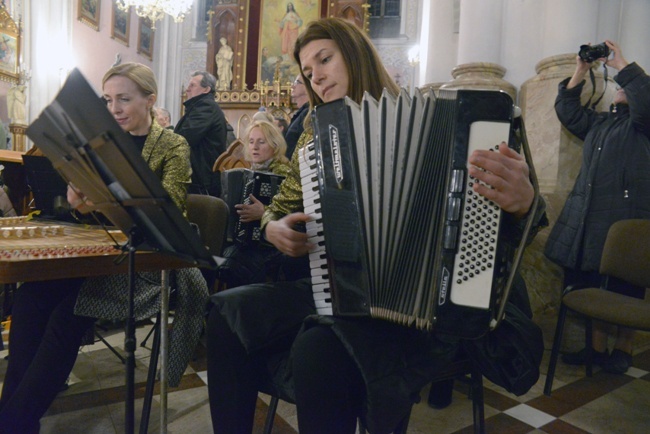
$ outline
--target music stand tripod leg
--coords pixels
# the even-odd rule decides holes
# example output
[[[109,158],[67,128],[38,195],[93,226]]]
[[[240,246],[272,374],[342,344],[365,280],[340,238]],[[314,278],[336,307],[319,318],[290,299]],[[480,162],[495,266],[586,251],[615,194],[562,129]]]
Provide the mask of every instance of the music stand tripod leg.
[[[126,372],[126,390],[127,396],[125,402],[125,434],[134,434],[134,425],[135,421],[134,414],[134,394],[135,354],[136,341],[135,332],[134,305],[135,279],[135,249],[133,243],[134,234],[129,232],[128,251],[128,277],[129,281],[128,290],[128,312],[125,329]]]
[[[168,382],[168,353],[169,343],[168,322],[169,312],[170,270],[163,270],[161,278],[161,296],[160,337],[160,364],[161,368],[160,375],[160,434],[167,434],[167,404]]]

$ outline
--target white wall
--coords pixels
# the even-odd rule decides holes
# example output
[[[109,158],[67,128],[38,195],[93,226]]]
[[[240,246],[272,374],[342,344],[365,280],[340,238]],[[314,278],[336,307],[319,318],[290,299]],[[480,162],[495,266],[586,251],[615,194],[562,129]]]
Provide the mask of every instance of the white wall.
[[[459,64],[474,62],[491,62],[499,64],[508,70],[504,78],[517,87],[535,74],[535,66],[541,59],[558,54],[577,53],[580,45],[586,43],[599,43],[608,38],[620,44],[627,61],[635,61],[650,72],[650,51],[647,47],[650,40],[650,1],[645,0],[424,0],[423,27],[421,46],[428,45],[427,57],[422,56],[419,86],[428,83],[449,81],[451,68]],[[454,34],[450,15],[456,1],[460,6],[459,34]]]
[[[587,42],[598,43],[607,38],[616,41],[622,46],[625,57],[650,71],[650,0],[404,0],[408,21],[416,13],[419,26],[409,25],[405,35],[396,43],[378,42],[379,50],[391,70],[402,71],[409,68],[406,51],[418,43],[421,47],[419,70],[414,75],[417,85],[451,80],[451,69],[458,64],[482,61],[494,62],[506,68],[505,79],[517,87],[535,75],[535,66],[541,59],[558,54],[577,53],[579,46]],[[189,71],[204,68],[205,43],[192,40],[193,16],[187,17],[184,23],[177,24],[168,18],[158,23],[155,37],[153,62],[136,53],[137,33],[137,18],[132,11],[130,46],[126,47],[110,38],[112,1],[102,1],[99,33],[76,20],[77,2],[72,0],[23,1],[25,40],[30,42],[25,48],[25,60],[32,70],[32,80],[29,85],[29,116],[32,121],[54,97],[60,86],[60,69],[77,65],[98,89],[102,75],[120,52],[123,61],[137,61],[152,66],[158,79],[160,105],[168,107],[176,119],[180,110],[180,99]],[[414,26],[420,30],[418,34],[412,34]]]

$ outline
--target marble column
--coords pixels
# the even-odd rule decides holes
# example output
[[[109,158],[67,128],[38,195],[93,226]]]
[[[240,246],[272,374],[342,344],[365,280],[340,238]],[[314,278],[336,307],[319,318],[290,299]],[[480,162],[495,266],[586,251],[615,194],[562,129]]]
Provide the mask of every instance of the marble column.
[[[23,152],[27,151],[26,136],[26,130],[28,125],[23,124],[9,123],[9,130],[12,136],[12,150],[15,151]]]
[[[450,77],[449,72],[457,63],[457,16],[458,12],[454,7],[454,2],[446,0],[432,0],[423,4],[423,21],[428,25],[423,25],[420,41],[420,69],[419,74],[422,83],[441,82],[448,81]]]
[[[483,0],[461,0],[458,52],[458,64],[473,62],[499,62],[501,55],[502,19],[503,4],[502,0],[494,0],[487,2]]]
[[[514,101],[516,101],[517,93],[515,86],[503,79],[507,69],[497,64],[486,62],[475,62],[456,66],[452,71],[453,80],[441,86],[442,89],[472,89],[495,90],[500,90],[504,91],[510,95]]]

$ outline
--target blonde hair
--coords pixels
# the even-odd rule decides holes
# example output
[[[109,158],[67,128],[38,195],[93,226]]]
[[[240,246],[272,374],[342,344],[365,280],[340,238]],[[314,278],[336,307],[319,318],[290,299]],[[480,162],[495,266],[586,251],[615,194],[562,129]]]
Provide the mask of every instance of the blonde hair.
[[[269,112],[265,111],[257,111],[251,118],[255,121],[262,121],[273,122],[274,118]]]
[[[102,80],[102,86],[103,88],[107,80],[115,76],[119,76],[127,78],[134,82],[142,95],[146,97],[150,95],[157,96],[157,83],[153,71],[145,65],[133,62],[126,62],[112,67],[106,72]],[[155,119],[155,111],[153,106],[150,111],[150,115]]]
[[[251,161],[251,157],[248,145],[250,133],[256,128],[259,128],[269,144],[274,150],[273,159],[283,162],[288,162],[286,155],[285,157],[287,146],[286,142],[276,125],[265,120],[255,120],[246,128],[243,139],[245,145],[244,148],[244,153],[246,160]]]

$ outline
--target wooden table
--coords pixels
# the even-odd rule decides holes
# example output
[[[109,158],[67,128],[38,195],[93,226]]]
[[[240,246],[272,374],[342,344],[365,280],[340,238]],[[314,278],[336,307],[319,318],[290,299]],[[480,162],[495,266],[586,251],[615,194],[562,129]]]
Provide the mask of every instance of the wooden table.
[[[32,221],[23,216],[14,218],[0,218],[0,283],[9,284],[21,282],[50,280],[66,278],[91,277],[128,272],[128,258],[114,246],[116,242],[122,244],[126,242],[126,236],[119,231],[110,231],[110,235],[103,229],[56,222]],[[161,318],[161,366],[160,383],[161,409],[161,432],[166,433],[167,417],[166,411],[167,383],[168,331],[167,327],[168,309],[168,279],[163,271]],[[191,267],[193,265],[181,259],[165,254],[146,252],[138,252],[135,258],[135,267],[137,271],[157,271]]]

